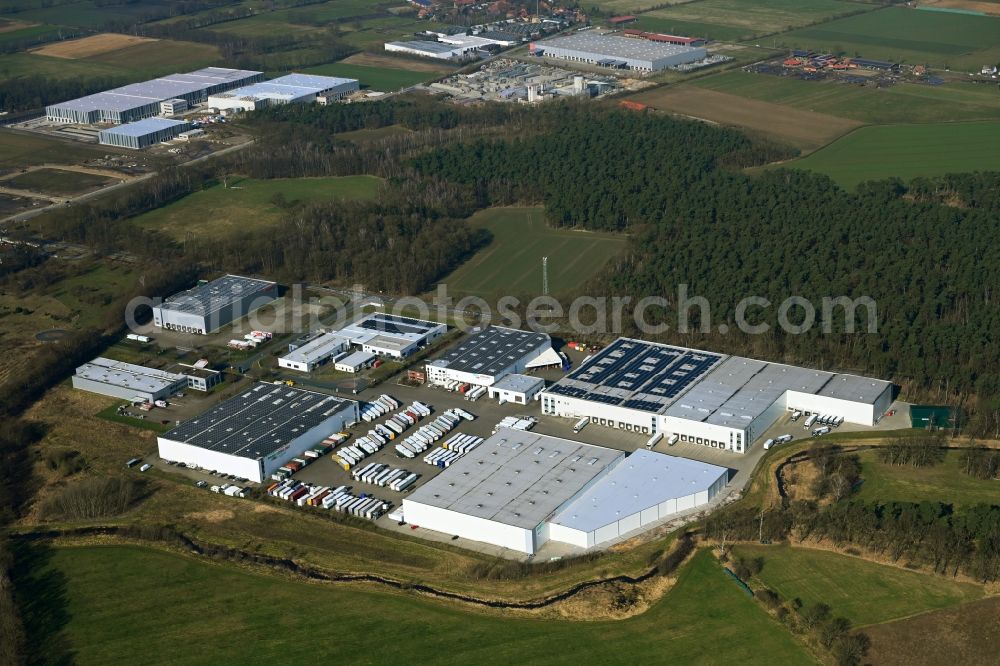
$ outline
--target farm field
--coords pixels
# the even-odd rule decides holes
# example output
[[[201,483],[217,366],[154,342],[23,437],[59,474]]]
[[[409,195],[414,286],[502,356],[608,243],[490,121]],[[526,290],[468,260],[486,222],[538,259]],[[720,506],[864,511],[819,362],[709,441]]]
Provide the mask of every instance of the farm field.
[[[512,207],[490,209],[478,212],[469,219],[469,224],[490,230],[494,240],[442,281],[453,295],[475,295],[488,299],[506,295],[539,295],[542,290],[542,257],[549,256],[550,294],[560,294],[579,286],[599,271],[608,260],[625,248],[626,237],[618,235],[550,228],[545,225],[543,207]]]
[[[61,29],[57,26],[42,24],[30,24],[18,22],[11,22],[10,29],[6,29],[0,30],[0,45],[5,45],[21,43],[25,40],[38,40],[50,37],[56,37]]]
[[[962,172],[1000,170],[1000,121],[995,122],[886,126],[860,128],[807,157],[784,164],[788,167],[806,169],[826,174],[845,187],[853,187],[861,182],[894,176],[907,180],[920,176],[931,176]]]
[[[655,108],[756,132],[805,151],[814,150],[838,138],[860,126],[858,122],[821,113],[783,106],[765,101],[738,98],[732,95],[689,85],[683,84],[653,90],[630,98]]]
[[[81,59],[157,40],[147,38],[115,33],[103,33],[86,37],[49,44],[32,50],[33,53],[51,57],[55,57],[71,59]]]
[[[887,8],[790,32],[777,38],[778,46],[798,48],[938,67],[948,67],[965,71],[978,71],[983,64],[996,62],[1000,53],[1000,18],[900,8]]]
[[[642,14],[639,18],[639,27],[646,29],[664,31],[676,34],[697,36],[722,41],[737,41],[749,39],[757,36],[783,32],[836,17],[859,12],[870,11],[871,7],[856,3],[837,0],[767,0],[750,3],[739,0],[700,0],[696,2],[680,4]]]
[[[676,587],[650,611],[629,620],[584,622],[491,616],[402,594],[364,588],[323,586],[247,572],[224,565],[138,547],[92,546],[35,550],[33,559],[45,563],[32,572],[18,572],[16,589],[27,604],[25,615],[30,642],[42,651],[40,662],[53,663],[70,651],[78,664],[104,664],[120,661],[127,649],[129,661],[159,661],[165,653],[178,662],[216,663],[219,659],[256,663],[319,660],[343,663],[393,663],[401,661],[509,664],[529,653],[540,663],[579,664],[582,658],[597,663],[648,663],[652,662],[728,664],[765,653],[776,663],[813,663],[809,655],[782,626],[768,617],[749,596],[725,576],[710,554],[702,550],[681,570]],[[315,617],[333,617],[351,629],[351,640],[317,638]],[[705,650],[705,635],[713,636],[713,649]],[[385,640],[388,626],[399,639]]]
[[[913,666],[917,664],[935,664],[952,663],[967,666],[993,666],[1000,651],[1000,597],[994,597],[868,628],[865,631],[873,641],[865,662],[887,666]]]
[[[1000,120],[1000,97],[994,87],[961,82],[935,86],[912,83],[902,83],[882,89],[849,85],[828,81],[805,81],[791,77],[783,77],[739,71],[731,71],[695,80],[691,85],[802,110],[813,111],[873,124],[944,122],[966,120]],[[733,104],[743,103],[732,99]]]
[[[441,74],[423,71],[408,71],[401,69],[394,69],[351,64],[343,62],[336,62],[303,70],[305,73],[353,78],[358,80],[362,88],[386,92],[391,92],[439,77]]]
[[[273,224],[281,218],[282,209],[271,201],[279,193],[287,202],[300,201],[308,203],[326,201],[340,198],[355,199],[371,199],[375,197],[381,180],[371,176],[349,176],[341,177],[261,180],[246,179],[230,181],[228,189],[218,184],[163,207],[143,214],[132,220],[137,224],[160,231],[172,238],[182,239],[189,234],[197,234],[209,237],[221,237],[237,231],[246,232],[252,228],[259,228]]]
[[[344,42],[359,48],[367,48],[371,46],[380,51],[382,42],[408,38],[416,32],[425,30],[444,29],[447,25],[440,23],[403,17],[388,16],[366,19],[358,22],[348,21],[337,25],[342,32],[341,37]]]
[[[98,0],[78,0],[59,4],[39,2],[37,8],[28,9],[17,13],[17,19],[46,23],[96,29],[109,22],[109,10],[105,2]],[[152,11],[168,7],[173,0],[146,0],[140,3],[123,3],[114,5],[114,12],[110,16],[118,21],[142,17]]]
[[[86,145],[75,142],[66,142],[34,134],[17,133],[12,131],[0,131],[0,173],[7,172],[33,165],[52,163],[61,164],[70,164],[80,162],[107,154],[106,148]]]
[[[667,5],[683,4],[694,0],[602,0],[594,4],[605,12],[622,15],[629,14],[635,14],[649,10],[655,7],[662,7]]]
[[[93,174],[47,168],[32,171],[0,182],[1,185],[48,194],[65,195],[72,195],[107,185],[112,182],[111,178]]]
[[[892,466],[879,462],[875,451],[866,451],[859,454],[863,465],[862,474],[863,482],[855,497],[864,501],[903,501],[916,502],[923,501],[940,502],[962,506],[983,503],[996,504],[998,500],[998,481],[977,479],[964,473],[959,452],[948,450],[943,461],[936,466],[921,468],[906,466]]]
[[[876,624],[930,610],[944,608],[983,597],[982,587],[969,583],[960,583],[945,577],[905,570],[831,552],[784,546],[740,546],[734,550],[738,554],[747,557],[762,557],[765,565],[756,578],[786,599],[800,598],[805,605],[820,602],[830,605],[834,616],[845,616],[856,626]]]

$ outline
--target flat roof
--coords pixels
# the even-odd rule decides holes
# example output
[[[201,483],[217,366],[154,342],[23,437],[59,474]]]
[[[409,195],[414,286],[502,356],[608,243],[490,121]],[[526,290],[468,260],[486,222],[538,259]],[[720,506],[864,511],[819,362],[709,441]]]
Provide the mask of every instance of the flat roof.
[[[852,401],[873,402],[892,386],[891,382],[847,374],[837,374],[819,391],[819,395],[832,398]]]
[[[608,467],[625,455],[620,451],[531,432],[502,428],[479,446],[459,459],[437,476],[413,492],[407,500],[526,529],[533,529],[589,484]]]
[[[304,74],[290,74],[267,81],[256,83],[224,92],[214,96],[221,96],[239,98],[275,98],[294,99],[319,93],[346,84],[357,83],[357,79]]]
[[[385,339],[379,342],[385,345],[389,339],[401,340],[411,343],[423,341],[425,337],[446,325],[435,322],[382,313],[373,313],[353,323],[347,325],[335,333],[341,336],[350,339],[353,344],[360,345],[367,343],[377,337]]]
[[[87,112],[97,110],[123,111],[142,106],[176,98],[181,95],[188,94],[222,84],[234,83],[261,75],[263,72],[215,67],[209,67],[187,73],[178,73],[142,82],[127,85],[49,106],[54,108],[71,109]]]
[[[278,450],[349,406],[352,401],[304,389],[265,383],[257,383],[249,389],[221,403],[161,436],[166,439],[245,458],[259,460]]]
[[[165,129],[181,126],[187,127],[191,124],[187,121],[182,121],[156,117],[152,117],[102,130],[99,134],[108,134],[139,137],[144,136]]]
[[[683,392],[726,357],[720,354],[628,338],[618,338],[547,390],[549,393],[653,413],[663,413]]]
[[[184,375],[114,360],[102,357],[98,357],[76,369],[75,375],[84,379],[144,393],[156,393],[186,379]]]
[[[539,384],[544,385],[544,379],[527,375],[519,374],[509,374],[492,385],[494,389],[510,391],[520,393],[526,393],[536,388]]]
[[[669,500],[685,497],[706,490],[724,475],[728,476],[728,468],[680,457],[639,449],[631,454],[552,517],[549,522],[585,532],[589,532]]]
[[[608,57],[633,59],[650,61],[702,50],[688,46],[595,33],[585,32],[559,37],[553,39],[537,42],[537,46],[544,48],[553,47],[581,51]]]
[[[428,365],[447,368],[458,371],[488,375],[494,375],[504,370],[543,346],[551,346],[551,337],[547,334],[495,326],[491,326],[470,335]]]
[[[367,363],[377,357],[369,352],[360,351],[356,351],[337,361],[337,365],[346,365],[354,367]]]
[[[309,363],[317,359],[323,359],[335,350],[349,344],[349,340],[341,336],[332,333],[326,332],[314,338],[307,343],[299,347],[282,357],[283,360],[301,363]]]
[[[461,48],[460,46],[433,41],[419,40],[412,40],[408,41],[400,41],[386,42],[386,45],[402,47],[434,54],[439,54],[450,53]]]
[[[262,292],[275,287],[277,283],[258,279],[233,275],[227,275],[167,298],[159,307],[163,310],[191,313],[204,316],[214,312],[251,294]]]

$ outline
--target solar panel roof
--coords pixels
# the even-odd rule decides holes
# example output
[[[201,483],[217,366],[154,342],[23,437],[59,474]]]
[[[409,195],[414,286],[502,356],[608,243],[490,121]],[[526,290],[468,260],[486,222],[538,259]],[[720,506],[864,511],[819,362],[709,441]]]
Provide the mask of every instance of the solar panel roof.
[[[409,343],[419,342],[425,337],[438,329],[446,328],[446,325],[434,322],[381,313],[373,313],[356,322],[349,324],[336,333],[350,339],[353,344],[359,345],[367,343],[381,337],[380,343],[389,344],[392,338],[399,340],[404,340]]]
[[[660,413],[691,385],[723,359],[723,355],[626,338],[619,338],[599,352],[550,389],[551,393],[654,413]]]
[[[221,403],[163,435],[163,438],[245,458],[259,460],[320,425],[329,418],[346,409],[353,409],[352,401],[298,388],[258,382],[246,391]]]
[[[170,297],[161,304],[160,309],[205,315],[219,310],[227,305],[238,301],[250,294],[261,292],[276,286],[276,283],[254,278],[232,275],[226,275]]]
[[[551,346],[551,338],[546,334],[496,326],[491,326],[468,336],[459,344],[428,364],[433,366],[444,367],[461,372],[491,375],[500,373],[536,351],[541,347]]]
[[[586,486],[606,468],[624,456],[623,452],[564,439],[517,430],[502,428],[478,447],[464,456],[412,493],[409,500],[526,529],[533,529]]]

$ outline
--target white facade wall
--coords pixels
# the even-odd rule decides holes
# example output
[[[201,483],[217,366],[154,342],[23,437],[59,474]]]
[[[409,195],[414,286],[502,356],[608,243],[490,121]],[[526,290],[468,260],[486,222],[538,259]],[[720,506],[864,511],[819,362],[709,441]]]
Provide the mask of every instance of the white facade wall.
[[[183,462],[189,465],[193,464],[206,469],[214,469],[229,474],[233,474],[252,481],[261,482],[263,477],[261,461],[237,456],[159,437],[158,438],[158,448],[160,459]]]
[[[813,413],[842,416],[846,422],[870,426],[876,424],[876,419],[881,417],[887,407],[879,409],[874,405],[817,395],[794,392],[788,392],[788,408]],[[891,393],[891,387],[887,389],[887,393]]]
[[[728,450],[734,450],[737,443],[744,443],[746,435],[744,429],[730,427],[712,424],[670,416],[660,416],[660,428],[665,437],[675,434],[679,435],[682,441]]]
[[[488,396],[492,399],[498,399],[505,403],[524,404],[530,403],[541,391],[544,383],[531,391],[525,392],[508,390],[491,387],[488,390]]]
[[[465,514],[404,499],[403,504],[404,517],[409,524],[432,530],[502,547],[532,555],[535,551],[533,531]]]
[[[590,417],[592,421],[598,424],[651,435],[659,426],[657,415],[647,412],[591,402],[570,397],[543,392],[543,413],[572,418]]]

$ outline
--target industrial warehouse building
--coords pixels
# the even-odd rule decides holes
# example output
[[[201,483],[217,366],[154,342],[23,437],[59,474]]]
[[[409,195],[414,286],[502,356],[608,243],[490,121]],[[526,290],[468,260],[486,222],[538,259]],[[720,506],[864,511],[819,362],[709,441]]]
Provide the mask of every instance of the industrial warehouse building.
[[[257,83],[208,97],[208,106],[222,110],[252,111],[274,105],[293,103],[312,103],[322,96],[327,102],[339,99],[359,90],[359,82],[354,79],[303,74],[291,74],[267,81]]]
[[[570,35],[530,44],[530,51],[536,55],[613,68],[652,72],[705,59],[708,53],[704,48],[587,32]]]
[[[211,95],[259,81],[264,77],[261,72],[215,67],[209,67],[185,74],[175,74],[139,83],[132,84],[46,107],[46,116],[49,121],[84,124],[107,123],[122,124],[157,115],[161,112],[161,102],[180,99],[190,105],[203,102]]]
[[[681,440],[741,453],[748,451],[752,442],[774,424],[785,411],[792,410],[841,416],[846,422],[874,426],[892,403],[892,383],[869,378],[821,371],[625,338],[619,338],[541,394],[542,413],[572,418],[586,417],[598,424],[648,434],[678,435]]]
[[[252,387],[158,437],[158,449],[161,458],[261,482],[289,459],[320,443],[323,439],[357,421],[359,417],[358,403],[311,391],[277,384],[257,383]]]
[[[375,355],[371,353],[363,351],[357,351],[335,361],[335,369],[342,372],[352,373],[356,373],[372,365],[378,359]]]
[[[509,36],[489,36],[485,35],[473,36],[462,34],[449,35],[445,33],[436,33],[437,41],[417,40],[386,42],[384,46],[385,51],[445,60],[460,59],[477,54],[480,50],[492,47],[505,47],[517,42],[511,42]]]
[[[447,331],[447,325],[418,319],[380,313],[373,313],[337,331],[336,335],[348,339],[352,345],[358,346],[366,353],[397,358],[405,358],[441,336]]]
[[[509,374],[488,387],[488,397],[498,399],[500,403],[528,404],[545,388],[545,381],[541,378],[518,374]]]
[[[334,333],[324,332],[301,345],[290,345],[289,353],[279,358],[278,363],[279,367],[304,372],[311,372],[318,367],[338,355],[348,350],[351,341]]]
[[[625,456],[624,452],[519,430],[501,429],[498,432],[403,500],[403,513],[408,523],[433,530],[499,546],[531,555],[548,540],[548,518]]]
[[[711,501],[727,484],[730,471],[726,468],[640,449],[626,457],[624,452],[550,436],[503,428],[403,500],[403,516],[409,524],[534,555],[548,540],[569,544],[585,549],[601,545]]]
[[[183,332],[203,334],[211,333],[226,325],[236,321],[278,297],[277,283],[258,279],[231,275],[227,275],[170,297],[153,308],[153,322],[155,326]]]
[[[606,543],[688,510],[708,504],[728,483],[729,469],[680,457],[665,455],[641,449],[634,452],[552,517],[549,521],[549,539],[574,545],[586,549]]]
[[[560,364],[562,359],[552,347],[551,340],[547,334],[496,326],[491,326],[470,335],[440,357],[428,363],[426,367],[428,381],[437,384],[443,384],[449,381],[457,381],[480,386],[490,386],[507,375],[522,372],[529,369]]]
[[[155,144],[173,139],[191,127],[190,122],[160,118],[147,118],[141,120],[102,130],[98,134],[98,142],[103,145],[109,145],[132,149],[143,149]]]
[[[127,400],[141,399],[147,402],[164,399],[185,389],[188,384],[188,378],[184,375],[99,357],[77,368],[72,379],[72,386],[75,388]]]

